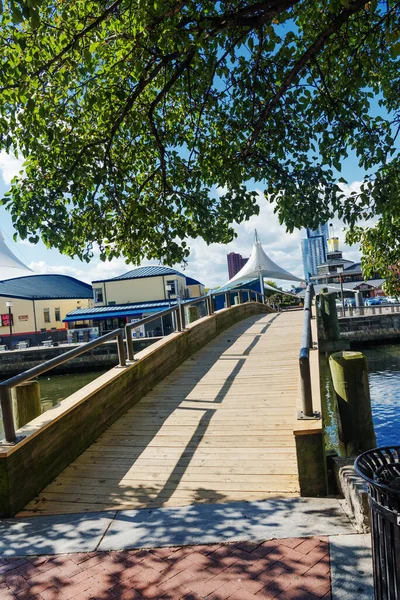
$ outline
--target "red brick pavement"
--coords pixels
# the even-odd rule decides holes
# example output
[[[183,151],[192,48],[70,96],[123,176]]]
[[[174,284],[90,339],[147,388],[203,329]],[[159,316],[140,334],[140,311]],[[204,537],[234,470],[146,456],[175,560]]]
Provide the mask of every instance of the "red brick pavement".
[[[53,556],[0,559],[0,600],[100,600],[199,600],[205,598],[209,600],[306,600],[331,599],[329,551],[326,538],[293,538],[254,543],[238,543],[159,549],[60,555]]]

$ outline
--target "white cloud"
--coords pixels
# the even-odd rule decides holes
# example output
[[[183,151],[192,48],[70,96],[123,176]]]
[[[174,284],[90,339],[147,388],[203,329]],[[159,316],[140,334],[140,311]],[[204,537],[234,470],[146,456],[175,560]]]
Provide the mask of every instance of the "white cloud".
[[[18,175],[21,170],[22,170],[23,160],[22,158],[18,158],[13,154],[7,154],[4,150],[0,152],[0,173],[3,180],[5,184],[9,185],[11,182],[14,176]]]
[[[254,238],[254,232],[256,228],[264,249],[271,259],[285,269],[301,278],[304,277],[301,249],[301,241],[305,236],[305,231],[296,230],[291,234],[286,232],[285,226],[280,224],[277,216],[274,212],[274,204],[269,203],[262,192],[258,190],[258,202],[260,206],[260,213],[234,228],[239,237],[228,245],[216,244],[207,245],[202,239],[190,240],[191,253],[185,273],[192,276],[201,281],[208,287],[212,287],[226,283],[228,279],[227,259],[226,255],[230,252],[238,252],[244,257],[250,256]],[[345,229],[343,223],[338,219],[333,220],[335,235],[339,237],[340,247],[343,251],[344,257],[354,261],[360,260],[360,253],[356,246],[350,247],[344,243]],[[348,188],[355,189],[360,186],[360,182],[355,182]],[[283,287],[290,287],[290,282],[284,282]]]

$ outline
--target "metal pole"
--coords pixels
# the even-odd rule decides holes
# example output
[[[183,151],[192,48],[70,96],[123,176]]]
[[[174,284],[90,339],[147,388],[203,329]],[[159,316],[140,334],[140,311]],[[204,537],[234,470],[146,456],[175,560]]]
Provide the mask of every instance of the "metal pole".
[[[312,391],[310,370],[309,357],[300,357],[299,362],[300,369],[301,389],[302,411],[305,416],[311,417],[313,416],[312,399]]]
[[[117,338],[118,352],[119,362],[119,366],[126,366],[125,348],[123,338],[122,331],[118,334]]]
[[[262,296],[264,296],[264,282],[261,270],[259,272],[260,293]]]
[[[8,307],[9,320],[10,338],[10,350],[12,350],[13,337],[12,326],[12,321],[11,306]]]
[[[35,342],[36,346],[39,346],[37,334],[37,322],[36,315],[35,302],[36,301],[32,300],[33,304],[33,313],[34,319],[35,337]]]
[[[239,304],[242,304],[243,302],[243,295],[241,290],[239,290],[238,293],[239,300]]]
[[[15,431],[10,390],[6,387],[0,387],[0,401],[2,413],[3,423],[6,441],[12,443],[16,442],[17,438]]]
[[[186,326],[185,311],[185,307],[183,304],[179,303],[178,308],[179,313],[180,311],[181,321],[181,329],[184,330]]]
[[[132,336],[131,328],[125,327],[125,334],[126,340],[127,352],[128,360],[133,361],[134,361],[134,350]]]
[[[344,297],[343,288],[343,280],[341,274],[339,274],[339,277],[341,289],[341,298],[343,311],[343,315],[344,317],[346,316],[345,311]]]
[[[177,307],[174,313],[171,313],[174,315],[175,331],[182,331],[181,318],[181,314],[179,309]]]

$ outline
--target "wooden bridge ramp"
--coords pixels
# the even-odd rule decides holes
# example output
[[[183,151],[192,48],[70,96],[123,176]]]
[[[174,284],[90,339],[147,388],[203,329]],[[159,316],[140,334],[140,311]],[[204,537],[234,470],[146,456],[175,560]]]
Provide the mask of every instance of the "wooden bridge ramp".
[[[113,425],[33,500],[19,515],[67,513],[186,505],[201,502],[216,502],[263,499],[273,496],[299,496],[299,488],[295,444],[293,432],[298,384],[298,359],[303,315],[301,311],[253,316],[231,327],[183,363]]]

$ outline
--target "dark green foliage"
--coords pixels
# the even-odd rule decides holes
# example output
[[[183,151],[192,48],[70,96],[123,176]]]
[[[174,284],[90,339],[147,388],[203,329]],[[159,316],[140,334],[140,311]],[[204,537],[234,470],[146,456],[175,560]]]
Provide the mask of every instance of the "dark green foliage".
[[[14,181],[5,200],[19,235],[32,241],[39,239],[69,255],[90,259],[94,242],[99,244],[103,259],[121,255],[136,264],[145,256],[170,264],[185,259],[189,250],[184,239],[201,236],[206,242],[229,242],[234,235],[232,225],[258,212],[255,193],[246,189],[245,182],[251,179],[264,183],[267,197],[276,200],[279,219],[290,230],[304,225],[313,227],[338,213],[350,227],[349,239],[362,241],[366,268],[383,270],[398,259],[399,212],[398,163],[394,142],[399,119],[399,3],[339,0],[201,1],[157,0],[3,0],[0,37],[1,56],[0,79],[0,148],[21,153],[26,159],[26,178]],[[360,195],[347,198],[336,183],[341,162],[351,150],[356,153],[360,165],[368,173]],[[360,219],[381,216],[377,228],[365,231],[355,227]],[[372,115],[369,102],[379,93],[383,117]],[[210,194],[216,185],[223,189],[222,195]]]

